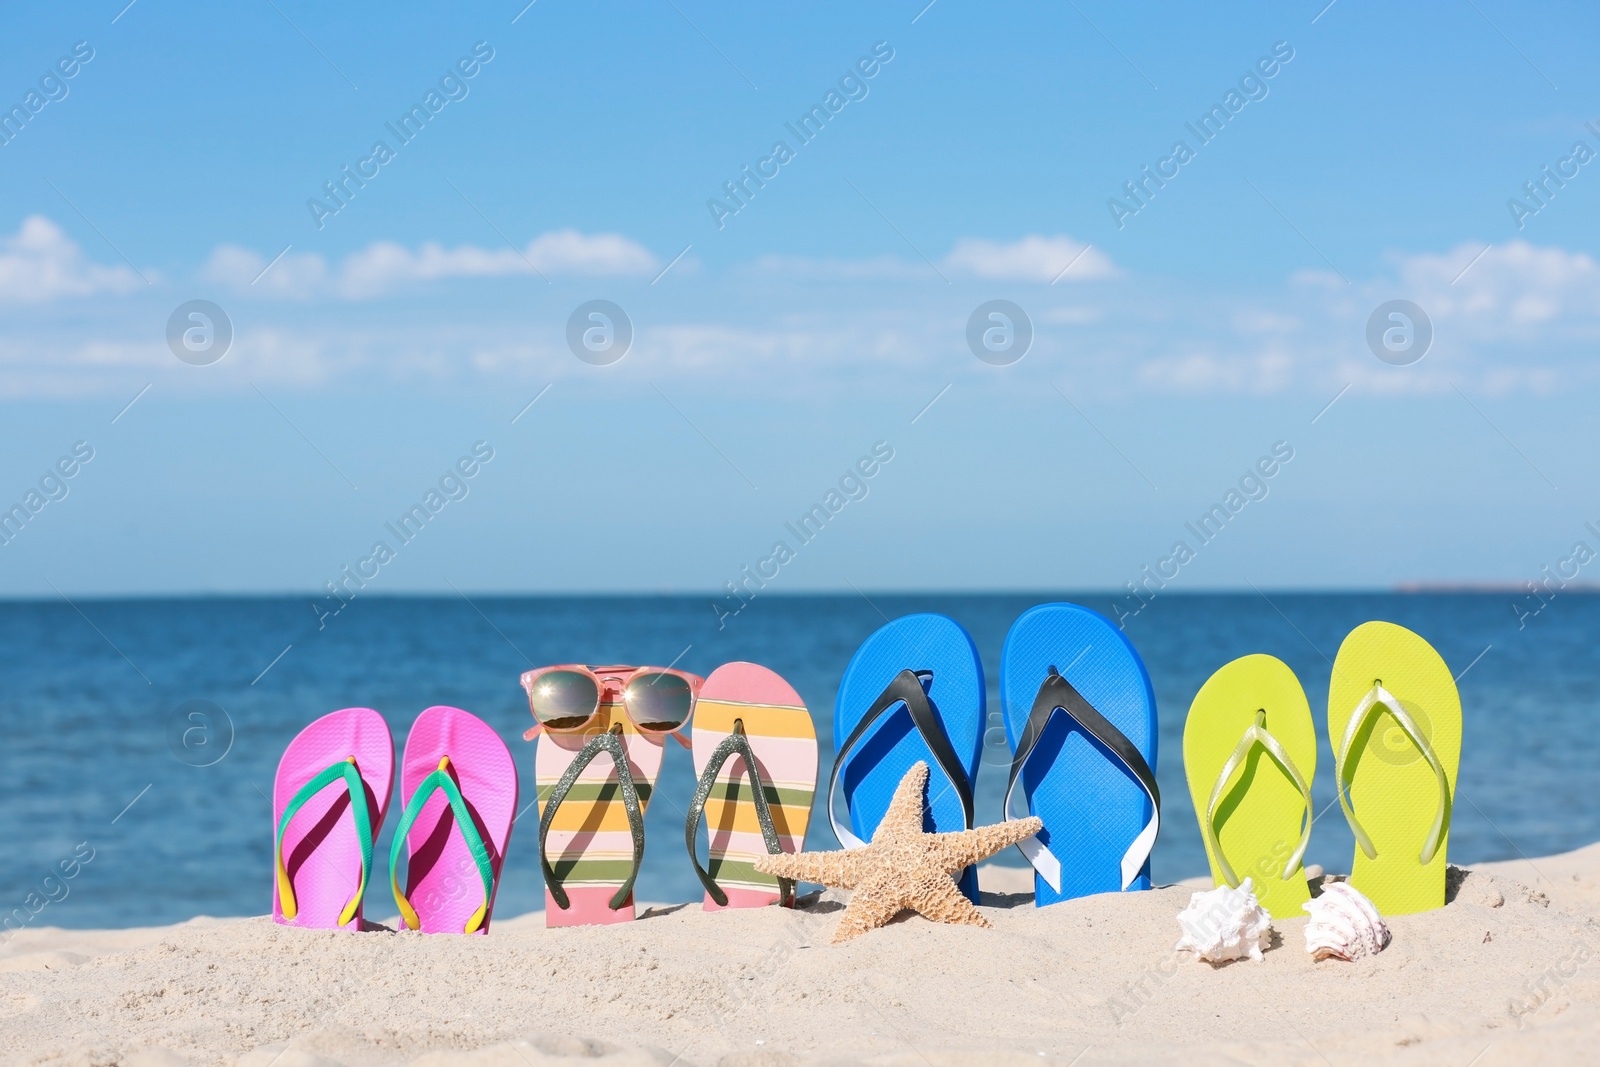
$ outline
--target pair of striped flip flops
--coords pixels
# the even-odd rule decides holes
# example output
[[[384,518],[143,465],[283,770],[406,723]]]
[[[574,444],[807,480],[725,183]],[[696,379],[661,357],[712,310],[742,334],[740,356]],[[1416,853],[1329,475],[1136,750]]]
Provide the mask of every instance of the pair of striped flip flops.
[[[517,804],[517,778],[509,752],[492,727],[459,708],[436,706],[421,712],[408,734],[400,769],[401,795],[407,799],[390,853],[391,890],[405,928],[430,933],[486,934]],[[364,895],[371,878],[374,844],[387,812],[394,781],[394,743],[387,721],[373,709],[349,708],[325,715],[302,730],[287,747],[276,773],[273,792],[274,858],[273,919],[280,924],[316,929],[362,930]],[[407,885],[401,889],[399,871],[404,865]]]
[[[706,678],[668,668],[570,664],[536,669],[521,676],[536,724],[523,735],[537,741],[535,768],[540,814],[540,855],[545,884],[547,927],[607,924],[634,919],[634,887],[645,849],[644,814],[653,797],[668,737],[691,749],[699,785],[685,814],[687,847],[705,891],[705,910],[793,903],[793,886],[753,870],[759,855],[798,851],[804,841],[817,775],[817,743],[810,715],[797,693],[777,673],[756,664],[737,662],[721,666]],[[701,820],[708,830],[708,860],[701,865],[696,845]]]
[[[1426,640],[1399,625],[1376,621],[1357,626],[1344,640],[1333,664],[1325,722],[1334,757],[1337,796],[1357,841],[1349,883],[1388,916],[1441,908],[1445,901],[1446,850],[1462,737],[1462,714],[1458,691],[1447,665]],[[1318,754],[1317,728],[1304,690],[1290,667],[1272,656],[1257,654],[1235,660],[1214,673],[1194,698],[1184,732],[1185,770],[1215,882],[1235,887],[1248,876],[1261,905],[1275,918],[1297,916],[1311,895],[1302,863],[1315,817],[1310,791]]]
[[[1108,619],[1089,609],[1065,602],[1035,606],[1017,619],[1005,639],[1000,674],[1003,732],[1010,751],[1005,811],[1010,819],[1019,788],[1045,829],[1019,846],[1035,871],[1035,903],[1040,906],[1093,893],[1149,888],[1149,857],[1159,828],[1159,790],[1156,784],[1156,708],[1149,677],[1135,649]],[[927,799],[931,832],[953,832],[973,827],[973,788],[985,748],[985,734],[1000,731],[1000,724],[988,725],[983,668],[971,638],[959,624],[940,614],[916,614],[891,621],[868,637],[850,662],[838,692],[834,721],[836,758],[828,793],[830,822],[841,844],[848,848],[868,840],[883,818],[900,779],[915,762],[925,761],[932,770]],[[976,870],[968,868],[957,882],[968,899],[978,901]],[[833,809],[833,795],[841,783],[849,814],[847,826]]]

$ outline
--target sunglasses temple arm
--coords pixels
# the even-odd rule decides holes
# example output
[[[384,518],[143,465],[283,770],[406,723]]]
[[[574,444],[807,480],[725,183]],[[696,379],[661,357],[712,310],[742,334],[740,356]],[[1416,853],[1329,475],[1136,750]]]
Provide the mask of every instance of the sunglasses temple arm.
[[[681,746],[687,749],[692,749],[692,741],[683,731],[683,726],[671,731],[671,736],[675,738]]]
[[[523,736],[524,741],[533,741],[542,731],[542,725],[536,722],[535,725],[524,731]]]

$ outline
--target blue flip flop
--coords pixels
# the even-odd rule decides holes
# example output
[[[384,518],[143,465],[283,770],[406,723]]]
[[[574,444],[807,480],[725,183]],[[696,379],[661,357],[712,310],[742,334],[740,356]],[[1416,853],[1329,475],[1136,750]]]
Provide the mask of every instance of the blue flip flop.
[[[1053,603],[1030,608],[1012,626],[1003,646],[1000,685],[1007,737],[1013,753],[1004,810],[1009,819],[1018,783],[1026,789],[1029,813],[1043,819],[1044,832],[1018,846],[1036,870],[1036,906],[1096,893],[1150,888],[1149,859],[1159,828],[1160,793],[1154,775],[1157,752],[1157,715],[1152,685],[1142,660],[1123,634],[1103,615],[1075,604]]]
[[[827,796],[829,818],[838,841],[847,848],[863,845],[878,827],[901,780],[916,761],[925,761],[930,767],[928,796],[933,832],[953,832],[973,827],[972,786],[981,756],[986,694],[979,657],[969,634],[955,621],[939,614],[917,614],[893,620],[870,635],[850,661],[837,694],[833,734],[837,753]],[[834,794],[842,778],[850,828],[842,825],[834,809]],[[963,894],[977,901],[976,870],[968,867],[959,881]]]

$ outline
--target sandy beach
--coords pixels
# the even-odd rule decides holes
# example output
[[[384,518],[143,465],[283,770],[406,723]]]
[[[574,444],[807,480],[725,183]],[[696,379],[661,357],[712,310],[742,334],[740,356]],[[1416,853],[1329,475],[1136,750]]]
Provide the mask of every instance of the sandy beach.
[[[1304,918],[1282,921],[1266,958],[1217,967],[1173,956],[1177,915],[1194,889],[1188,885],[1032,907],[1022,871],[989,866],[982,873],[992,930],[939,926],[913,915],[841,947],[827,944],[841,903],[830,895],[792,913],[774,909],[706,914],[696,905],[651,907],[635,924],[547,931],[538,912],[499,921],[488,938],[304,932],[276,927],[267,918],[198,919],[168,927],[110,931],[25,930],[0,948],[0,1054],[6,1064],[229,1064],[288,1067],[336,1064],[686,1064],[1207,1063],[1338,1064],[1361,1060],[1448,1065],[1583,1061],[1600,1038],[1599,844],[1554,857],[1485,864],[1453,873],[1454,899],[1440,911],[1391,919],[1393,943],[1374,960],[1313,962],[1303,947]]]

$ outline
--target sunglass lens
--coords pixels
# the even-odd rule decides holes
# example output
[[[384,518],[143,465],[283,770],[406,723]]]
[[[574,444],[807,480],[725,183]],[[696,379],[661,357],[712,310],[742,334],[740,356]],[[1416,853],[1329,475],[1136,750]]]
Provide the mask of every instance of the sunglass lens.
[[[669,731],[678,728],[689,716],[694,701],[688,681],[677,675],[662,673],[643,673],[635,676],[627,686],[625,697],[629,714],[637,726],[644,730]]]
[[[567,670],[556,670],[544,673],[535,679],[530,691],[530,705],[534,715],[544,726],[557,729],[579,726],[598,710],[599,690],[594,679],[583,673]]]

